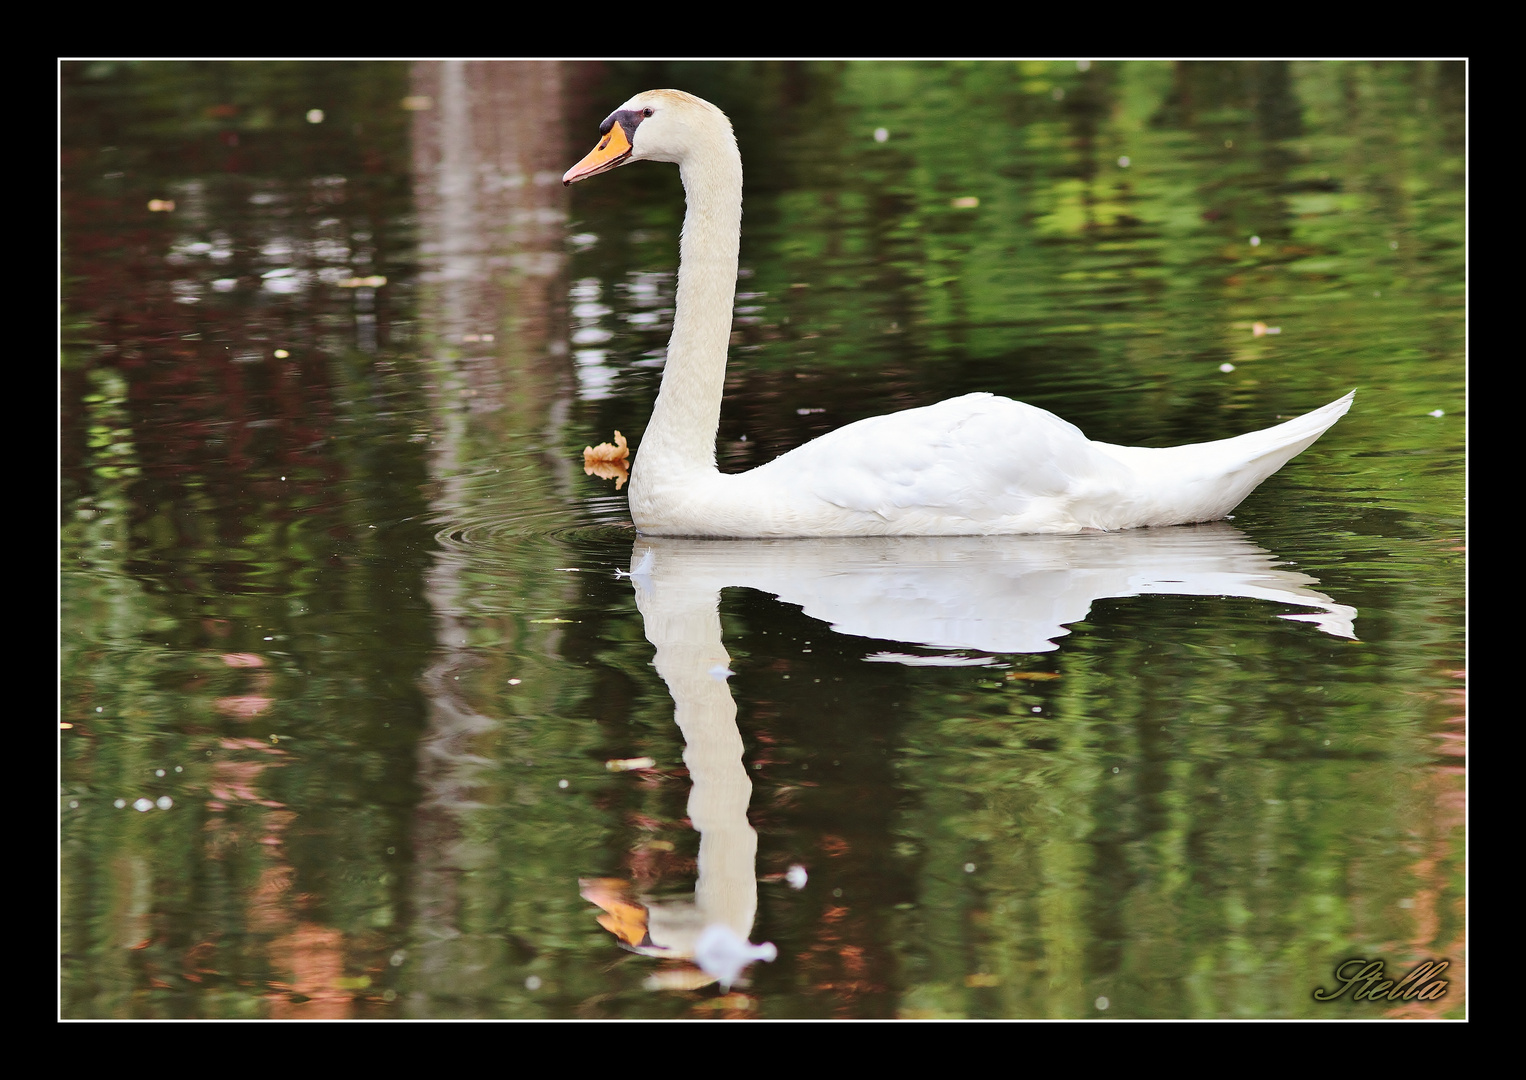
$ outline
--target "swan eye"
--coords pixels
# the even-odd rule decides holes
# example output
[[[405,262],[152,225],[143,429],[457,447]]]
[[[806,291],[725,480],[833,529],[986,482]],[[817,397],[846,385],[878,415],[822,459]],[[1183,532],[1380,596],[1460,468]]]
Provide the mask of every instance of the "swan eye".
[[[648,118],[652,116],[654,111],[651,107],[647,107],[642,110],[642,114],[643,118]]]

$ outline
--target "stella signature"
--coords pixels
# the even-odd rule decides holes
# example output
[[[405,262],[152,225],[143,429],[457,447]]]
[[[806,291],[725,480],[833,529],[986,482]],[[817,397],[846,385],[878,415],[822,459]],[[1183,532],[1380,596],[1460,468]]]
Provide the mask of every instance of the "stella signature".
[[[1345,961],[1335,968],[1334,975],[1340,985],[1332,991],[1317,987],[1313,992],[1313,999],[1323,1002],[1338,999],[1351,989],[1353,1000],[1386,1000],[1391,1001],[1412,1000],[1435,1001],[1445,996],[1449,988],[1449,981],[1437,977],[1450,966],[1447,960],[1424,960],[1397,982],[1385,978],[1384,961],[1354,958]]]

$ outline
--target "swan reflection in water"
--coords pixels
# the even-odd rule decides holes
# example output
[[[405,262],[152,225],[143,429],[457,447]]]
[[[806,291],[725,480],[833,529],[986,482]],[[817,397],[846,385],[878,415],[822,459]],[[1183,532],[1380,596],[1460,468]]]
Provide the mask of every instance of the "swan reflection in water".
[[[1159,595],[1250,598],[1312,610],[1278,614],[1339,638],[1354,638],[1356,611],[1315,590],[1316,578],[1279,566],[1274,556],[1225,523],[1062,536],[875,538],[728,541],[643,537],[633,546],[630,575],[658,671],[672,694],[692,785],[687,813],[700,835],[697,882],[692,899],[658,901],[640,897],[620,879],[583,880],[582,895],[604,910],[599,921],[635,952],[695,962],[654,985],[732,984],[753,960],[774,958],[773,946],[748,943],[757,908],[756,834],[746,818],[752,785],[746,771],[719,611],[721,589],[738,585],[769,593],[846,635],[903,642],[927,652],[867,652],[864,660],[916,664],[994,663],[994,654],[1049,652],[1103,598]]]

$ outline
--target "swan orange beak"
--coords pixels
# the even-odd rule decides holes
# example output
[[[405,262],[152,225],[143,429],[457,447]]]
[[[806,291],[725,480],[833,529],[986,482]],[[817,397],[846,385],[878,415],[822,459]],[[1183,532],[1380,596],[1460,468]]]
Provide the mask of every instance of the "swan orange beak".
[[[633,149],[621,123],[615,122],[596,148],[565,173],[562,180],[567,185],[610,170],[624,163],[629,157]]]

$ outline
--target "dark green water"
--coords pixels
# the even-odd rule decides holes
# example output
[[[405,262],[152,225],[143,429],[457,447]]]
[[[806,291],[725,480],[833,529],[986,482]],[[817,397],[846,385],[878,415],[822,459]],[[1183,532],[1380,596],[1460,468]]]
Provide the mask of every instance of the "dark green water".
[[[62,66],[63,348],[61,383],[61,1014],[67,1017],[1353,1017],[1465,1015],[1464,812],[1465,72],[1461,64],[530,64],[72,63]],[[1022,537],[980,545],[636,545],[621,492],[582,471],[582,449],[622,431],[637,447],[661,376],[683,206],[675,169],[645,163],[563,190],[559,175],[596,142],[598,122],[636,90],[675,85],[718,103],[734,120],[747,174],[740,293],[720,436],[722,467],[741,470],[859,417],[988,389],[1050,408],[1105,441],[1158,446],[1237,435],[1359,390],[1353,411],[1218,526],[1090,538]],[[750,938],[779,950],[728,992],[695,972],[681,943],[661,957],[622,950],[586,894],[679,943],[696,912],[756,908]],[[1428,959],[1450,961],[1436,1001],[1314,1001],[1353,957],[1383,960],[1392,979]]]

